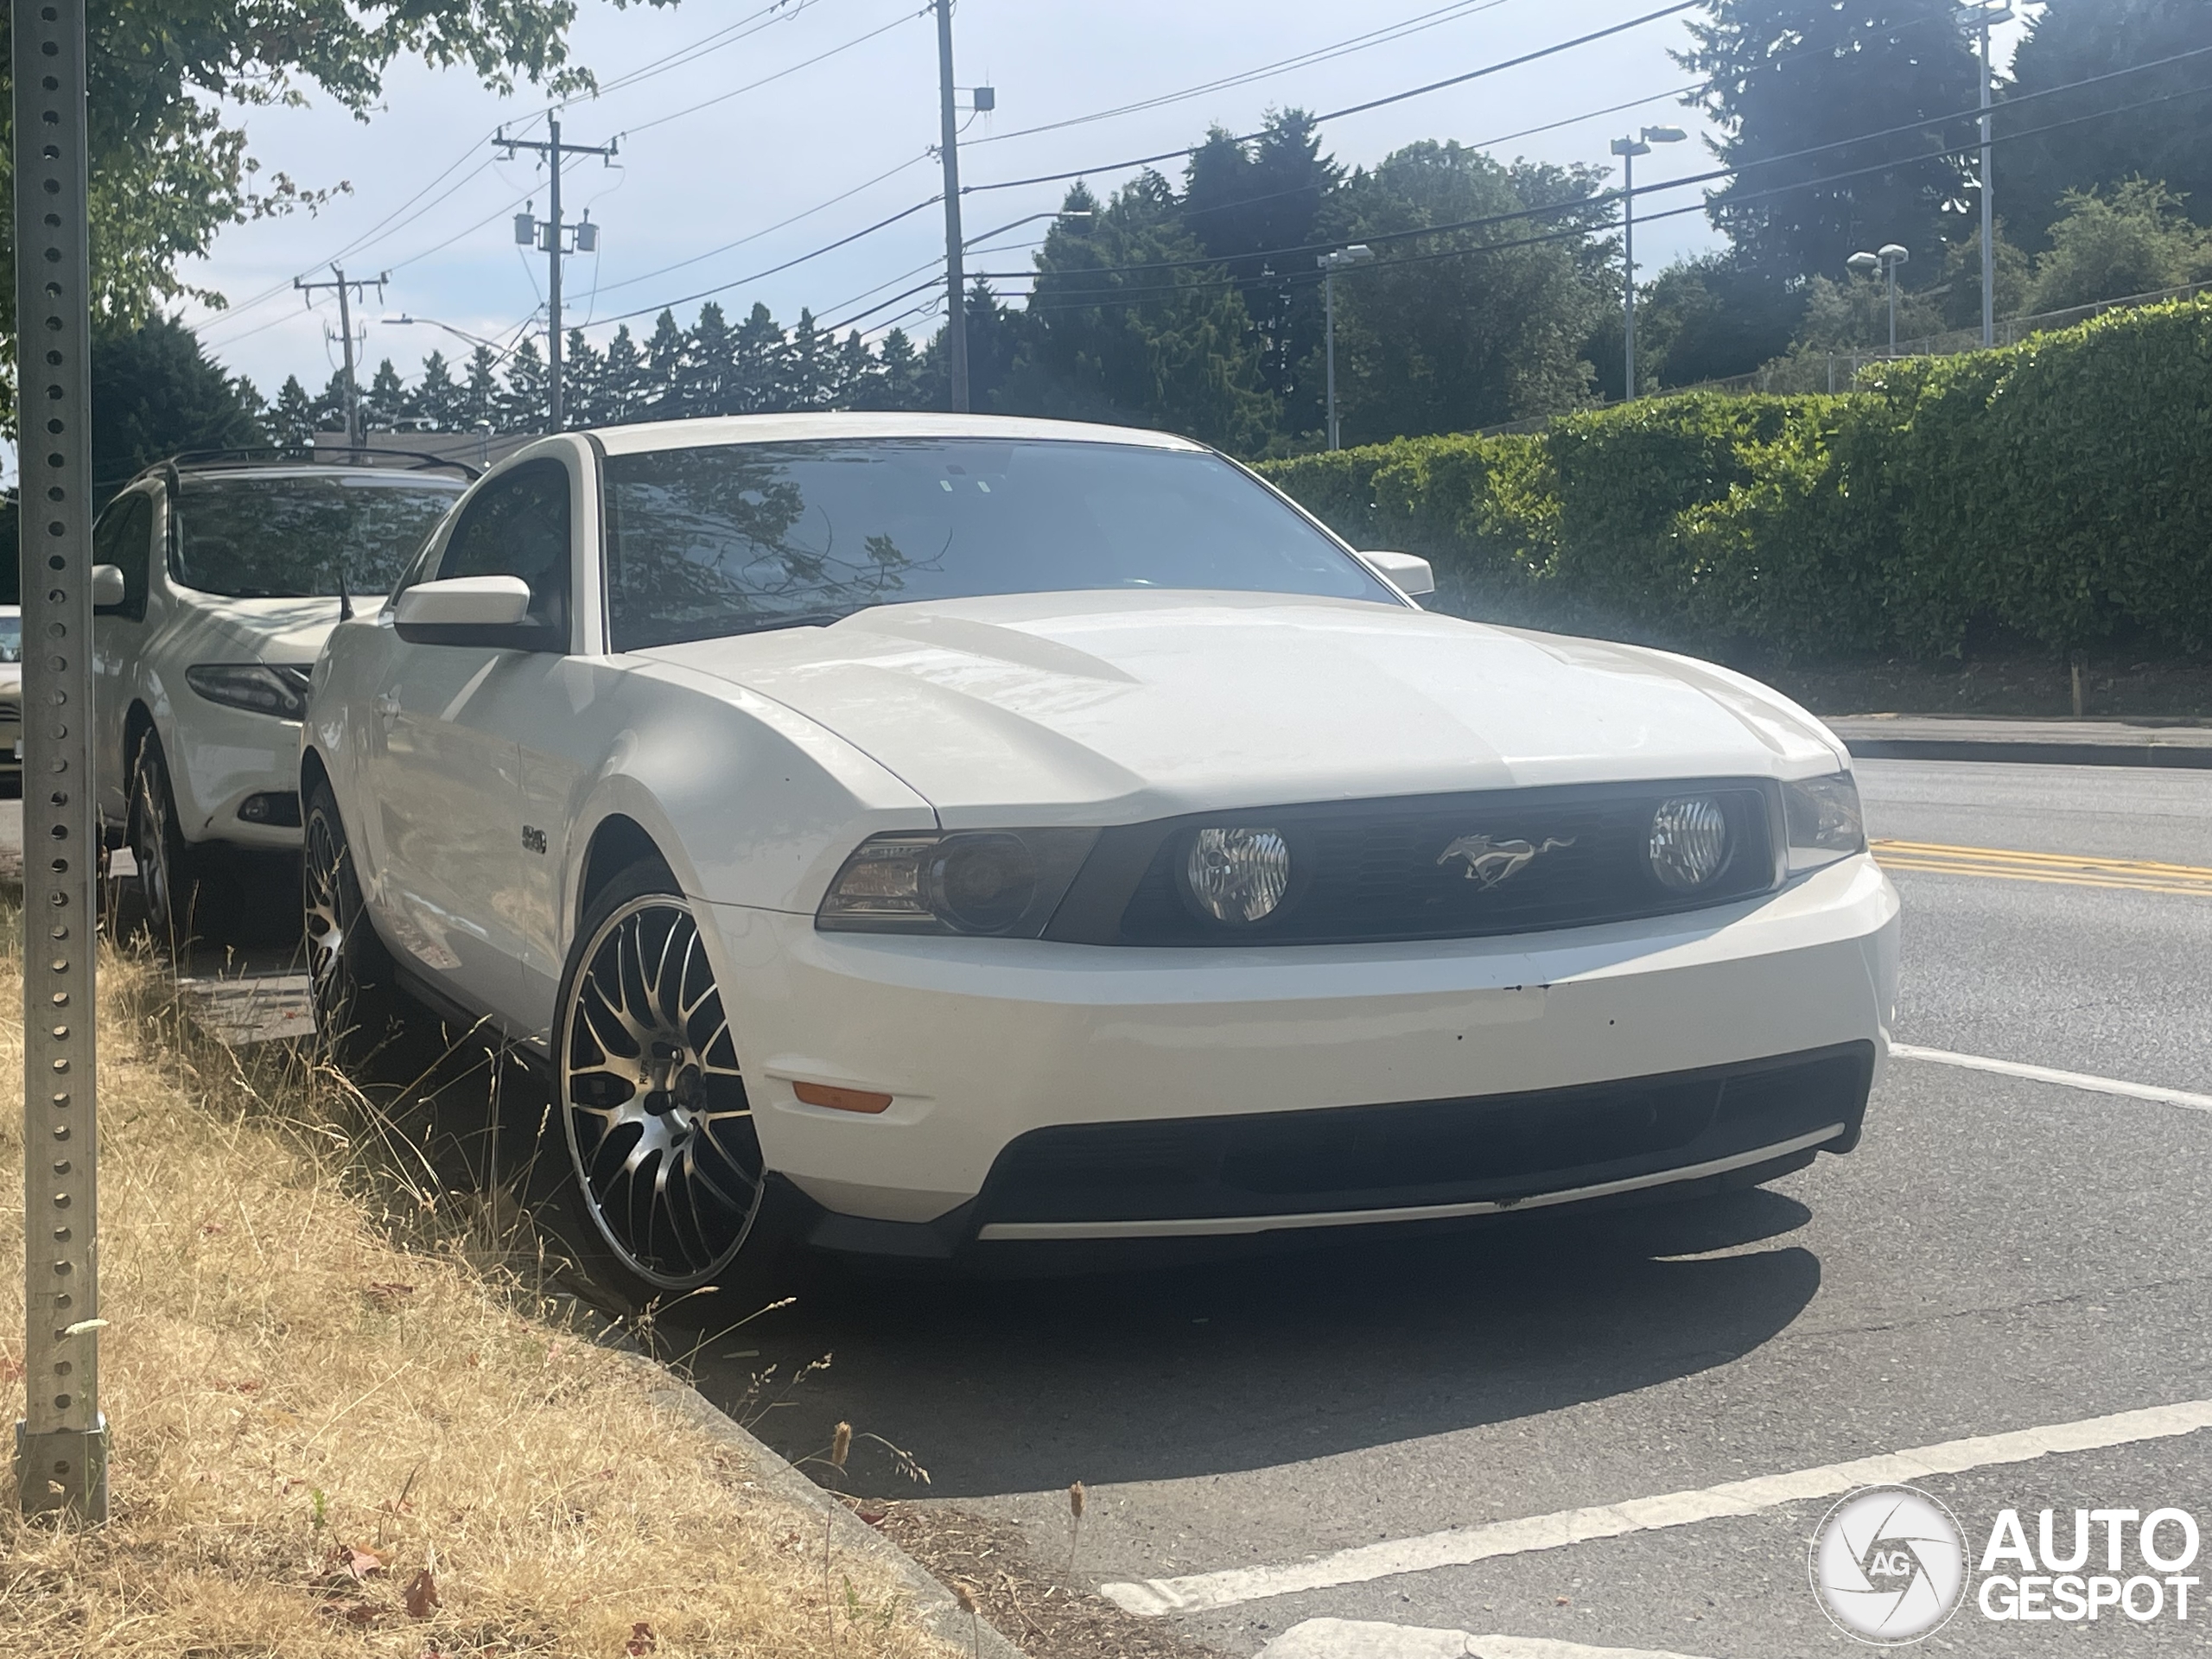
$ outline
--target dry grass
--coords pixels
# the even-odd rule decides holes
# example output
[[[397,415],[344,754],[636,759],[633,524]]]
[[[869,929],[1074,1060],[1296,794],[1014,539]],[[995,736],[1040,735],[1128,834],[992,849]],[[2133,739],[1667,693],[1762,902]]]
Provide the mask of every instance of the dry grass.
[[[497,1249],[467,1204],[396,1179],[390,1147],[360,1130],[337,1083],[280,1052],[245,1061],[183,1029],[151,964],[112,952],[103,959],[103,1400],[113,1432],[111,1524],[88,1532],[23,1522],[0,1503],[0,1652],[60,1656],[542,1656],[944,1655],[907,1616],[895,1580],[841,1554],[826,1587],[820,1519],[748,1488],[745,1461],[653,1399],[665,1374],[565,1325]],[[21,1003],[16,915],[0,912],[0,1140],[10,1167],[20,1157]],[[8,1176],[0,1217],[0,1376],[21,1378],[22,1189]]]

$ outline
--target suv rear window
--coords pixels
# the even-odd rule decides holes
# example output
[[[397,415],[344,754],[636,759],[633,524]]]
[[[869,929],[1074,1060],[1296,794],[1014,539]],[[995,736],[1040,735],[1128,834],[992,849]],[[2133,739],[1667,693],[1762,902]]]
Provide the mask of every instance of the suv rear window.
[[[195,590],[233,597],[335,596],[344,586],[356,595],[385,594],[461,493],[457,480],[307,474],[297,477],[212,477],[187,475],[182,480],[173,551],[175,579]]]

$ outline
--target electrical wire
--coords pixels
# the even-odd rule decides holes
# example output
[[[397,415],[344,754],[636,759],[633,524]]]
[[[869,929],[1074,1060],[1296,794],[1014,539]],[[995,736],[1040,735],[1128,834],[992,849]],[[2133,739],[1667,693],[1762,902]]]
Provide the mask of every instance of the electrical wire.
[[[854,48],[913,20],[929,14],[929,8],[918,11],[906,11],[885,24],[823,52],[751,82],[683,108],[625,129],[621,136],[629,137],[682,118],[755,90]]]
[[[1536,61],[1611,36],[1702,4],[1705,0],[1674,0],[1672,3],[1612,25],[1450,77],[1313,116],[1316,124],[1391,105]],[[963,195],[1070,180],[1145,165],[1191,154],[1198,146],[1186,145],[1170,150],[1095,166],[961,188]],[[1260,130],[1236,137],[1232,142],[1246,143],[1264,136]]]
[[[977,146],[1090,124],[1154,109],[1308,67],[1419,33],[1506,3],[1506,0],[1454,0],[1451,4],[1297,55],[1193,86],[1079,116],[995,134],[976,141]]]

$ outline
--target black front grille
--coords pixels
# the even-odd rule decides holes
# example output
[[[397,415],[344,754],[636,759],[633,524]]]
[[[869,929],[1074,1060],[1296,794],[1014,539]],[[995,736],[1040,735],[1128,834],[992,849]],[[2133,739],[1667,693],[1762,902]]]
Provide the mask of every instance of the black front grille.
[[[1511,1201],[1721,1160],[1842,1124],[1847,1143],[1862,1116],[1871,1078],[1872,1046],[1859,1043],[1730,1066],[1517,1095],[1224,1116],[1051,1127],[1020,1136],[1001,1153],[979,1201],[980,1223],[1109,1222],[1301,1214]]]
[[[1047,938],[1086,943],[1156,945],[1338,943],[1509,934],[1643,918],[1719,904],[1767,890],[1775,881],[1772,794],[1755,779],[1697,779],[1631,785],[1537,789],[1243,810],[1105,830],[1046,932]],[[1256,925],[1228,927],[1203,912],[1183,889],[1181,871],[1198,832],[1211,826],[1278,829],[1291,848],[1292,881],[1278,912]],[[1670,798],[1708,795],[1719,801],[1728,825],[1727,859],[1716,876],[1690,893],[1668,888],[1652,871],[1649,853],[1654,810]]]

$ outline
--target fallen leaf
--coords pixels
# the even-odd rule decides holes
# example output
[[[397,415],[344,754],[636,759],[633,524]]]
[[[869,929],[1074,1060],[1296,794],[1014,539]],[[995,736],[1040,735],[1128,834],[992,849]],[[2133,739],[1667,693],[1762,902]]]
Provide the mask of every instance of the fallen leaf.
[[[871,1509],[863,1507],[856,1510],[855,1513],[862,1522],[873,1527],[880,1527],[887,1517],[887,1511],[882,1509]]]
[[[371,1301],[381,1308],[388,1309],[397,1305],[404,1298],[413,1295],[416,1287],[410,1284],[377,1281],[365,1286],[365,1294]]]
[[[409,1617],[418,1620],[427,1618],[432,1611],[441,1605],[439,1594],[434,1577],[428,1567],[419,1570],[405,1588],[404,1600]]]
[[[8,1356],[0,1356],[0,1382],[12,1382],[22,1380],[25,1375],[25,1369],[22,1362]]]
[[[1562,1595],[1555,1598],[1555,1605],[1564,1607],[1571,1605],[1571,1598]]]
[[[226,1224],[218,1221],[204,1224],[200,1230],[204,1236],[218,1236],[227,1230]]]
[[[626,1654],[633,1659],[657,1653],[657,1640],[650,1624],[640,1620],[632,1624],[631,1637],[626,1645]]]
[[[346,1622],[358,1627],[365,1627],[372,1624],[377,1617],[376,1609],[363,1602],[349,1607],[343,1613]]]
[[[333,1548],[333,1564],[354,1580],[361,1581],[384,1570],[386,1564],[383,1557],[372,1550],[355,1545],[341,1545]]]
[[[233,1391],[244,1394],[251,1394],[259,1391],[262,1386],[261,1381],[248,1379],[239,1381],[227,1385]]]

